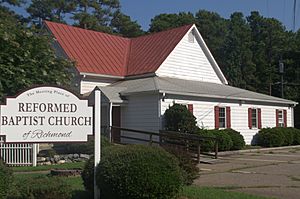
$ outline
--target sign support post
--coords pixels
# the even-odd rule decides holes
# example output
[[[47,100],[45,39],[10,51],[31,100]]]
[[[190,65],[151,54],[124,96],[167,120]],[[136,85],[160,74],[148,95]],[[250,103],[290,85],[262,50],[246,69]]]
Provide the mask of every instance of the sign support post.
[[[96,184],[96,168],[100,161],[101,155],[101,91],[96,86],[95,93],[95,97],[94,116],[95,121],[94,136],[94,145],[95,143],[94,149],[95,147],[94,156],[94,199],[99,199],[100,197],[100,191],[97,185]]]
[[[37,166],[37,144],[33,144],[32,147],[32,166],[35,167]]]

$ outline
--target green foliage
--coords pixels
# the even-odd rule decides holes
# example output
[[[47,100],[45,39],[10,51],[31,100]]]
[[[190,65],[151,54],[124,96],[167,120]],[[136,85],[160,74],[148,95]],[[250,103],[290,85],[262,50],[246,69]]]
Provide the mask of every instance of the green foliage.
[[[262,129],[256,134],[257,140],[257,145],[267,147],[290,146],[288,145],[299,145],[300,143],[300,130],[295,128],[290,127],[286,128],[280,127],[276,127],[274,128],[268,128]]]
[[[183,183],[182,174],[178,164],[178,160],[173,156],[162,149],[157,147],[149,147],[141,145],[128,145],[126,146],[115,146],[106,148],[101,161],[97,168],[97,176],[96,174],[97,184],[101,190],[102,197],[107,198],[154,198],[152,199],[161,198],[175,198],[177,195]]]
[[[164,146],[163,148],[168,152],[172,154],[177,158],[179,162],[179,166],[181,169],[183,173],[184,184],[185,183],[186,185],[190,185],[194,182],[192,181],[197,178],[199,174],[199,168],[197,167],[197,163],[191,159],[191,157],[187,152],[187,151],[170,146]]]
[[[283,145],[285,141],[285,138],[282,131],[283,128],[264,128],[259,131],[257,135],[257,143],[259,146],[270,147],[278,147]]]
[[[12,178],[12,174],[11,170],[7,167],[6,166],[2,161],[1,159],[0,161],[0,197],[1,199],[5,199],[7,197],[8,193],[9,190],[12,185],[13,180]]]
[[[232,150],[240,150],[244,148],[245,144],[245,142],[243,136],[238,132],[232,129],[224,129],[223,131],[227,133],[230,137],[232,141],[232,143],[233,143],[231,148],[229,149]]]
[[[189,13],[181,12],[178,14],[161,14],[154,17],[151,21],[149,32],[159,32],[167,29],[179,27],[185,25],[194,24],[195,22],[195,20],[192,13],[188,12]]]
[[[71,187],[58,177],[57,177],[36,176],[38,177],[29,177],[25,178],[21,181],[16,182],[16,190],[7,198],[12,199],[42,199],[40,198],[47,199],[71,199],[72,197],[71,191]]]
[[[91,192],[95,191],[94,190],[94,156],[91,156],[89,160],[86,163],[83,170],[81,175],[85,189]]]
[[[113,29],[113,32],[121,35],[125,37],[135,37],[143,35],[144,33],[137,21],[132,21],[130,17],[124,14],[119,11],[115,12],[111,21],[111,25]]]
[[[210,152],[214,150],[214,143],[215,143],[213,139],[204,139],[206,140],[202,141],[200,147],[202,152]],[[198,134],[201,136],[205,137],[209,137],[216,138],[216,135],[213,133],[214,131],[203,129],[202,129],[198,131]]]
[[[83,143],[77,144],[79,143],[74,144],[70,143],[66,144],[54,144],[53,149],[59,154],[93,154],[94,152],[94,139],[92,138],[85,143]],[[110,146],[111,144],[106,136],[101,136],[101,146],[104,147]]]
[[[166,110],[164,115],[165,123],[165,129],[169,131],[174,131],[184,133],[196,133],[198,129],[196,119],[193,115],[187,108],[185,105],[178,104],[174,104],[174,105],[170,107]]]
[[[221,151],[227,151],[231,149],[233,145],[233,143],[230,136],[226,131],[220,130],[211,130],[216,137],[217,137],[218,141],[218,150]]]
[[[0,51],[0,100],[7,95],[15,95],[20,89],[27,88],[32,85],[37,84],[45,84],[68,85],[70,81],[70,73],[68,70],[72,65],[70,62],[56,57],[51,47],[49,38],[38,33],[38,31],[33,28],[26,27],[26,24],[22,25],[15,16],[6,10],[0,7],[0,44],[1,42]]]

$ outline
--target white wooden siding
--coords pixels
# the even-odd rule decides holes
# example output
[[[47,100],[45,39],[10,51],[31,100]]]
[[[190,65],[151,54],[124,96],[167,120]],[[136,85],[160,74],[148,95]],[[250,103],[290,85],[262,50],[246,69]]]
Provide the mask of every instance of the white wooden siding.
[[[217,75],[205,54],[202,49],[196,38],[195,38],[193,43],[189,41],[189,33],[187,33],[167,58],[162,64],[156,72],[157,76],[164,76],[183,79],[201,81],[217,83],[221,83],[221,81]]]
[[[160,122],[159,117],[160,113],[159,112],[159,99],[158,94],[143,94],[139,95],[134,95],[128,96],[128,104],[121,106],[121,126],[124,128],[157,132],[159,131],[159,126]],[[143,134],[139,135],[135,133],[126,132],[122,132],[122,135],[130,136],[134,136],[140,138],[147,139],[150,137]],[[135,141],[125,141],[128,142],[137,142]]]
[[[110,84],[115,82],[117,80],[103,80],[102,82],[100,78],[99,80],[95,81],[93,81],[81,80],[80,85],[80,94],[84,94],[90,92],[97,86],[103,86],[101,87],[105,86],[110,85]]]
[[[178,99],[166,99],[161,102],[161,114],[163,115],[167,108],[175,102],[181,104],[193,104],[193,113],[197,120],[198,126],[207,129],[215,129],[214,116],[214,106],[227,106],[231,107],[231,128],[236,130],[240,132],[244,137],[246,144],[251,144],[254,135],[258,132],[258,128],[249,129],[248,124],[248,108],[252,107],[255,108],[261,108],[261,114],[262,128],[271,127],[276,127],[276,109],[282,109],[287,110],[287,126],[292,126],[292,108],[286,107],[271,106],[261,105],[254,105],[244,104],[240,105],[236,103],[223,103],[203,101],[196,101],[182,100]]]

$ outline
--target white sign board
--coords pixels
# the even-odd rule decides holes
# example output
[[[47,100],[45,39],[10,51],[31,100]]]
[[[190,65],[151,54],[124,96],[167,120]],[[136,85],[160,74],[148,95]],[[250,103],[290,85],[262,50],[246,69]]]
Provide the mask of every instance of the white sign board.
[[[62,88],[46,86],[47,87],[35,87],[20,94],[15,98],[6,98],[6,104],[0,106],[0,135],[5,137],[5,141],[8,143],[30,143],[73,142],[83,142],[87,141],[87,136],[93,134],[93,108],[88,106],[88,101],[80,99],[73,93]]]

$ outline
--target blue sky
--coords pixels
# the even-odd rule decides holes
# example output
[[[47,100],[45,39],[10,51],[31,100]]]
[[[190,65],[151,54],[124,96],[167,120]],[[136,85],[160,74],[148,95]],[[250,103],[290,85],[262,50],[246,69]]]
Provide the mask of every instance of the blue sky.
[[[264,16],[269,17],[273,17],[281,21],[288,29],[292,29],[293,25],[293,4],[294,0],[121,0],[122,11],[126,14],[132,17],[132,19],[137,20],[144,30],[147,30],[149,26],[151,18],[152,18],[156,15],[163,13],[177,13],[181,11],[190,12],[194,13],[200,9],[203,9],[216,12],[222,16],[226,18],[230,17],[231,13],[238,11],[244,13],[245,16],[249,15],[251,11],[258,11]],[[297,0],[296,29],[300,29],[300,0]]]
[[[197,12],[200,9],[204,9],[209,11],[213,11],[218,13],[225,18],[229,18],[232,13],[238,11],[244,13],[245,17],[249,15],[251,11],[259,11],[263,16],[268,17],[272,17],[277,19],[285,25],[287,29],[291,30],[293,27],[293,4],[294,0],[120,0],[123,12],[128,15],[134,20],[138,21],[144,30],[148,30],[151,19],[155,16],[162,13],[177,13],[182,11],[187,12],[189,11],[193,13]],[[297,0],[296,25],[296,30],[300,29],[300,0]],[[24,14],[24,10],[18,8],[16,11],[21,14]]]

